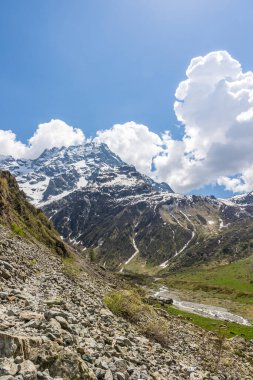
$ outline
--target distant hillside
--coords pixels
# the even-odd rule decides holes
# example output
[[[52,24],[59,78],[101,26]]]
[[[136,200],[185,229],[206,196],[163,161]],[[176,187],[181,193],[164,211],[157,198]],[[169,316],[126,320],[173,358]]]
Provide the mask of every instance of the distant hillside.
[[[41,210],[37,209],[28,202],[24,192],[20,190],[16,180],[8,171],[0,171],[0,223],[11,228],[13,232],[18,235],[23,236],[33,241],[37,240],[61,255],[67,256],[68,252],[66,246],[61,240],[58,234],[51,223],[43,213]]]

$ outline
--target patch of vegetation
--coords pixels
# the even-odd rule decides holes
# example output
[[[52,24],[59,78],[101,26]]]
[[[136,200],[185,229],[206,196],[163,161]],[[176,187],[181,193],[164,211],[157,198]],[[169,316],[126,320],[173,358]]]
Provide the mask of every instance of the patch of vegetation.
[[[169,323],[166,319],[159,316],[153,307],[143,302],[142,298],[137,289],[122,289],[124,290],[114,291],[105,296],[104,302],[107,306],[115,315],[120,316],[124,318],[129,320],[134,323],[138,326],[142,333],[160,343],[165,345],[169,343]]]
[[[160,269],[160,267],[155,266],[152,264],[148,262],[142,257],[138,255],[132,259],[129,264],[124,264],[124,273],[131,273],[137,276],[139,275],[142,276],[154,276]]]
[[[137,292],[130,290],[121,290],[110,293],[105,297],[104,301],[107,306],[115,315],[124,317],[133,321],[139,321],[141,315],[146,309],[146,305],[144,305],[140,297]]]
[[[71,255],[71,256],[62,259],[63,273],[72,278],[76,278],[80,273],[80,268],[74,256]]]
[[[23,236],[25,235],[24,230],[19,226],[15,223],[12,223],[11,228],[12,230],[16,235]]]
[[[249,340],[253,339],[253,327],[247,326],[242,325],[230,322],[225,322],[215,319],[205,317],[195,314],[180,310],[170,305],[163,308],[171,315],[175,316],[180,317],[206,330],[211,331],[222,337],[230,338],[236,335],[242,335],[245,339]]]
[[[35,259],[31,259],[26,261],[26,265],[31,268],[35,266],[37,264],[37,260]]]

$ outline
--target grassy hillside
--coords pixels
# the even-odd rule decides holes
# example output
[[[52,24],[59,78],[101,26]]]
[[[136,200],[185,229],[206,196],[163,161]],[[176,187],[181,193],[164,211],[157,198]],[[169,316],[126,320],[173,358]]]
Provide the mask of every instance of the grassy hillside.
[[[239,314],[244,315],[253,320],[253,256],[230,263],[215,265],[200,266],[183,270],[179,272],[170,274],[162,280],[164,283],[171,288],[182,290],[182,292],[189,300],[191,299],[198,302],[203,302],[209,304],[215,304],[218,306],[224,306]]]
[[[253,256],[233,262],[229,264],[220,265],[216,267],[207,266],[197,267],[182,271],[168,276],[167,282],[171,286],[196,290],[200,289],[202,290],[218,292],[225,294],[230,294],[235,297],[242,298],[240,297],[247,298],[248,296],[249,302],[253,302]]]
[[[28,202],[24,193],[20,190],[14,177],[7,171],[0,171],[0,224],[10,227],[15,234],[22,236],[34,241],[36,240],[43,243],[48,247],[58,253],[64,256],[69,254],[65,245],[61,240],[58,234],[51,223],[43,213],[41,210],[37,209]]]

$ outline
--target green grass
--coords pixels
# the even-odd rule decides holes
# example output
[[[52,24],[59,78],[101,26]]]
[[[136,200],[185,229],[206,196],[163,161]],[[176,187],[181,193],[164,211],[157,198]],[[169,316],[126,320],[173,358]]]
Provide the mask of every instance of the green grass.
[[[244,303],[253,304],[253,256],[228,264],[221,265],[214,267],[200,267],[187,270],[174,274],[170,274],[165,281],[171,287],[181,289],[200,290],[205,292],[212,293],[217,297],[229,298]]]
[[[15,223],[14,222],[11,226],[12,231],[17,235],[22,236],[26,235],[25,234],[23,229]]]
[[[62,259],[62,263],[63,273],[72,278],[76,278],[80,273],[81,269],[79,265],[74,256],[70,255],[71,256]]]
[[[253,327],[241,325],[235,323],[229,322],[224,322],[220,320],[209,318],[203,317],[195,314],[180,310],[172,306],[167,306],[163,308],[171,315],[180,317],[187,320],[196,325],[208,331],[211,331],[219,335],[222,335],[228,338],[230,338],[236,335],[241,335],[248,340],[253,339]]]
[[[123,265],[125,272],[132,273],[137,275],[141,275],[154,276],[162,268],[158,267],[157,267],[149,263],[146,263],[146,260],[138,255],[133,259],[131,260],[129,264],[126,265],[126,264]]]

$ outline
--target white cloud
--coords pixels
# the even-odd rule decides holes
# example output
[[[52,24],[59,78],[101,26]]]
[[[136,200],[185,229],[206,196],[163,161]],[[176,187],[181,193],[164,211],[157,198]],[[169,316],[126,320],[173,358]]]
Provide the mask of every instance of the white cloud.
[[[12,131],[8,130],[0,130],[0,155],[12,155],[15,157],[22,157],[24,154],[26,150],[26,146],[20,142],[16,140],[16,136]]]
[[[186,72],[186,79],[179,84],[175,94],[177,99],[174,105],[176,116],[184,128],[184,137],[181,141],[173,140],[169,134],[165,133],[161,137],[153,133],[145,126],[141,126],[133,122],[115,126],[111,129],[98,133],[99,140],[107,143],[111,149],[126,161],[132,163],[141,171],[159,180],[168,182],[176,191],[185,192],[213,183],[223,184],[227,189],[234,191],[248,191],[253,190],[253,72],[244,73],[239,62],[233,58],[225,51],[210,52],[207,56],[193,58]],[[155,171],[151,171],[152,162],[155,167]]]
[[[174,140],[167,131],[160,136],[150,130],[147,126],[133,122],[128,122],[124,124],[115,124],[112,128],[97,132],[95,141],[106,143],[109,147],[125,161],[136,166],[138,170],[160,181],[167,181],[177,192],[186,192],[208,184],[217,183],[235,192],[253,191],[253,72],[243,72],[241,64],[225,51],[215,51],[204,56],[193,58],[186,72],[186,79],[179,84],[175,94],[176,98],[174,108],[177,118],[184,129],[184,135],[182,140]],[[16,136],[10,131],[0,131],[0,153],[5,154],[11,154],[17,157],[37,157],[46,148],[81,144],[85,139],[81,130],[71,127],[59,120],[52,120],[51,122],[39,125],[38,129],[26,145],[16,140]]]
[[[0,130],[0,154],[5,155],[11,155],[16,158],[37,158],[45,149],[49,149],[53,147],[58,147],[75,145],[79,145],[83,143],[85,139],[83,132],[79,129],[74,128],[68,125],[63,121],[54,119],[47,123],[40,124],[34,134],[29,140],[27,145],[24,144],[16,140],[16,136],[13,132]]]
[[[143,173],[150,175],[151,172],[152,160],[161,150],[162,140],[158,135],[150,131],[148,127],[131,121],[124,124],[116,124],[110,129],[102,131],[98,131],[94,141],[106,143],[110,149],[121,157],[121,159],[130,164],[134,165]]]
[[[216,182],[223,185],[228,189],[234,191],[247,191],[252,189],[252,182],[248,173],[253,173],[249,169],[253,162],[253,152],[252,148],[253,138],[253,72],[243,73],[240,63],[234,59],[225,51],[211,52],[203,57],[193,58],[186,73],[187,79],[179,84],[176,94],[177,100],[174,106],[177,118],[185,125],[185,135],[183,140],[185,145],[185,152],[187,159],[187,163],[183,169],[183,179],[188,178],[188,183],[185,187],[176,180],[175,187],[184,190],[191,190],[195,187],[200,187],[207,184]]]
[[[55,147],[59,147],[66,146],[79,145],[83,143],[85,139],[83,132],[81,130],[68,125],[63,121],[54,119],[47,123],[39,124],[39,125],[35,133],[29,140],[29,148],[27,154],[31,157],[35,157],[42,153],[46,148],[49,149]]]

